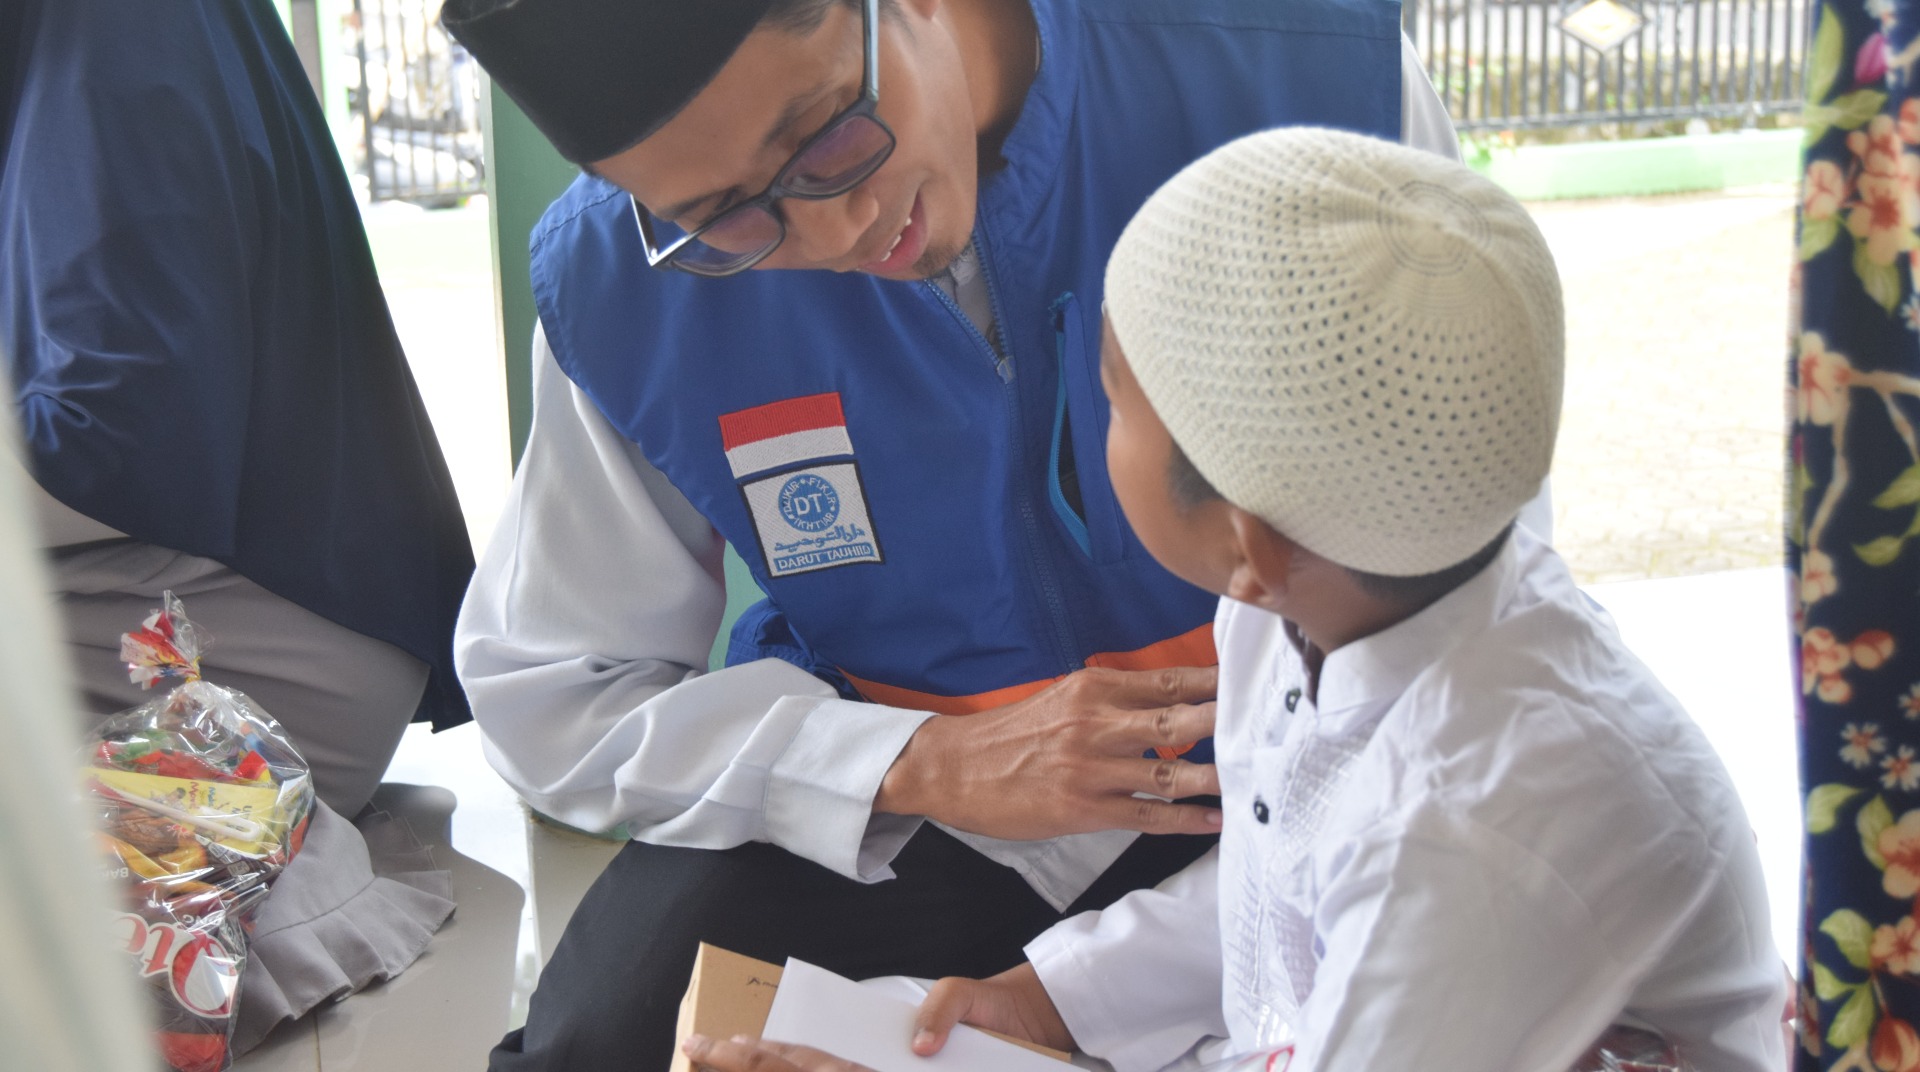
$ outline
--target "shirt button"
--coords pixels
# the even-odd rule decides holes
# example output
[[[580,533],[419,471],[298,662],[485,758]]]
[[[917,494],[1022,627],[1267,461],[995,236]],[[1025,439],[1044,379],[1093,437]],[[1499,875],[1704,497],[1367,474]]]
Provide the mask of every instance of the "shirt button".
[[[1302,690],[1298,688],[1288,690],[1285,696],[1285,704],[1286,710],[1290,713],[1295,711],[1302,696]]]
[[[1256,798],[1253,804],[1253,812],[1256,819],[1259,823],[1264,824],[1268,823],[1269,819],[1269,809],[1266,803],[1262,800]]]

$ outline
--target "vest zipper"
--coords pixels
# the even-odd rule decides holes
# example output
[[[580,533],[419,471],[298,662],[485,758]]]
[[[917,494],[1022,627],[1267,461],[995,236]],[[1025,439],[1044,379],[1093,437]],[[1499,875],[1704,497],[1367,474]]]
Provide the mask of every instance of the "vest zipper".
[[[973,238],[995,332],[1002,344],[997,349],[942,287],[928,280],[921,283],[958,321],[993,363],[1007,396],[1008,424],[1011,437],[1010,461],[1021,528],[1027,552],[1024,557],[1034,576],[1045,606],[1054,657],[1063,675],[1079,669],[1085,664],[1073,655],[1078,650],[1058,575],[1044,538],[1030,482],[1024,478],[1027,462],[1019,384],[1014,372],[1012,351],[1007,343],[1006,320],[1000,304],[984,242],[984,223],[977,221]],[[1043,494],[1050,486],[1050,481],[1041,481]]]
[[[993,364],[996,374],[1003,384],[1010,383],[1013,377],[1011,361],[1002,356],[1005,350],[1003,333],[995,311],[995,332],[1002,337],[1002,346],[997,347],[982,334],[954,299],[940,286],[930,280],[922,280],[920,285],[933,295],[936,300],[948,310]],[[992,303],[992,294],[989,286],[989,298]]]
[[[1013,438],[1012,463],[1023,530],[1029,551],[1029,558],[1040,583],[1040,589],[1047,608],[1056,658],[1063,674],[1080,669],[1084,663],[1074,654],[1079,651],[1055,562],[1042,528],[1039,498],[1050,494],[1051,475],[1039,481],[1037,487],[1021,477],[1030,470],[1019,378],[1010,375],[1004,381],[1009,397],[1009,420]],[[1013,356],[1007,343],[1007,320],[1000,304],[984,240],[985,225],[981,220],[975,234],[982,278],[987,292],[997,334],[1002,338],[1005,363],[1012,366]],[[1032,375],[1023,378],[1028,383],[1036,382]]]

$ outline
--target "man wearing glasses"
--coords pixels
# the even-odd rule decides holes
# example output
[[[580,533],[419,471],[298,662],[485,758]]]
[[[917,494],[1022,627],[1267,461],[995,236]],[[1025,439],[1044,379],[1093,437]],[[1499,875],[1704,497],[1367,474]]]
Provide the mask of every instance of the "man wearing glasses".
[[[1097,373],[1101,272],[1119,230],[1149,193],[1185,164],[1244,132],[1290,123],[1341,127],[1455,154],[1452,128],[1383,0],[449,0],[443,20],[563,154],[587,171],[534,229],[535,427],[503,519],[469,594],[457,642],[463,677],[496,767],[536,808],[569,824],[633,836],[577,910],[519,1030],[493,1053],[495,1070],[665,1066],[696,941],[778,961],[791,954],[850,975],[989,975],[1021,961],[1023,944],[1058,918],[1163,879],[1203,852],[1221,818],[1203,799],[1218,791],[1204,752],[1185,752],[1212,731],[1213,599],[1158,568],[1126,527],[1104,472],[1105,403]],[[734,626],[725,670],[702,674],[723,606],[722,541],[737,547],[766,596]]]

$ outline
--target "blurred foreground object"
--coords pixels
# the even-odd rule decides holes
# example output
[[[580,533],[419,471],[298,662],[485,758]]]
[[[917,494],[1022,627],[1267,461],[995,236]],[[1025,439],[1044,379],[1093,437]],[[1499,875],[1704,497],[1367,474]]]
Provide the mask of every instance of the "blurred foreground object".
[[[26,529],[28,514],[12,468],[0,467],[0,607],[0,649],[8,652],[8,671],[0,677],[0,733],[9,743],[9,772],[0,782],[0,917],[8,921],[0,936],[0,1037],[7,1040],[7,1067],[47,1072],[133,1072],[153,1067],[131,978],[115,957],[101,923],[110,916],[108,896],[88,837],[89,827],[72,779],[72,758],[79,747],[78,722],[57,626],[47,607],[44,578],[32,553],[36,537]],[[12,415],[0,412],[0,450],[14,450]]]

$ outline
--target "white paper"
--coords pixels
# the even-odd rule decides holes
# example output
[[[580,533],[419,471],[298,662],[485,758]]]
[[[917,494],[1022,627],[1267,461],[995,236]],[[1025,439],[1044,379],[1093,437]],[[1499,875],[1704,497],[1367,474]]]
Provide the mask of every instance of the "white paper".
[[[1068,1072],[1068,1065],[988,1035],[966,1025],[956,1026],[942,1051],[931,1057],[917,1056],[910,1047],[917,1005],[796,959],[788,960],[764,1030],[764,1038],[814,1047],[879,1072]]]

